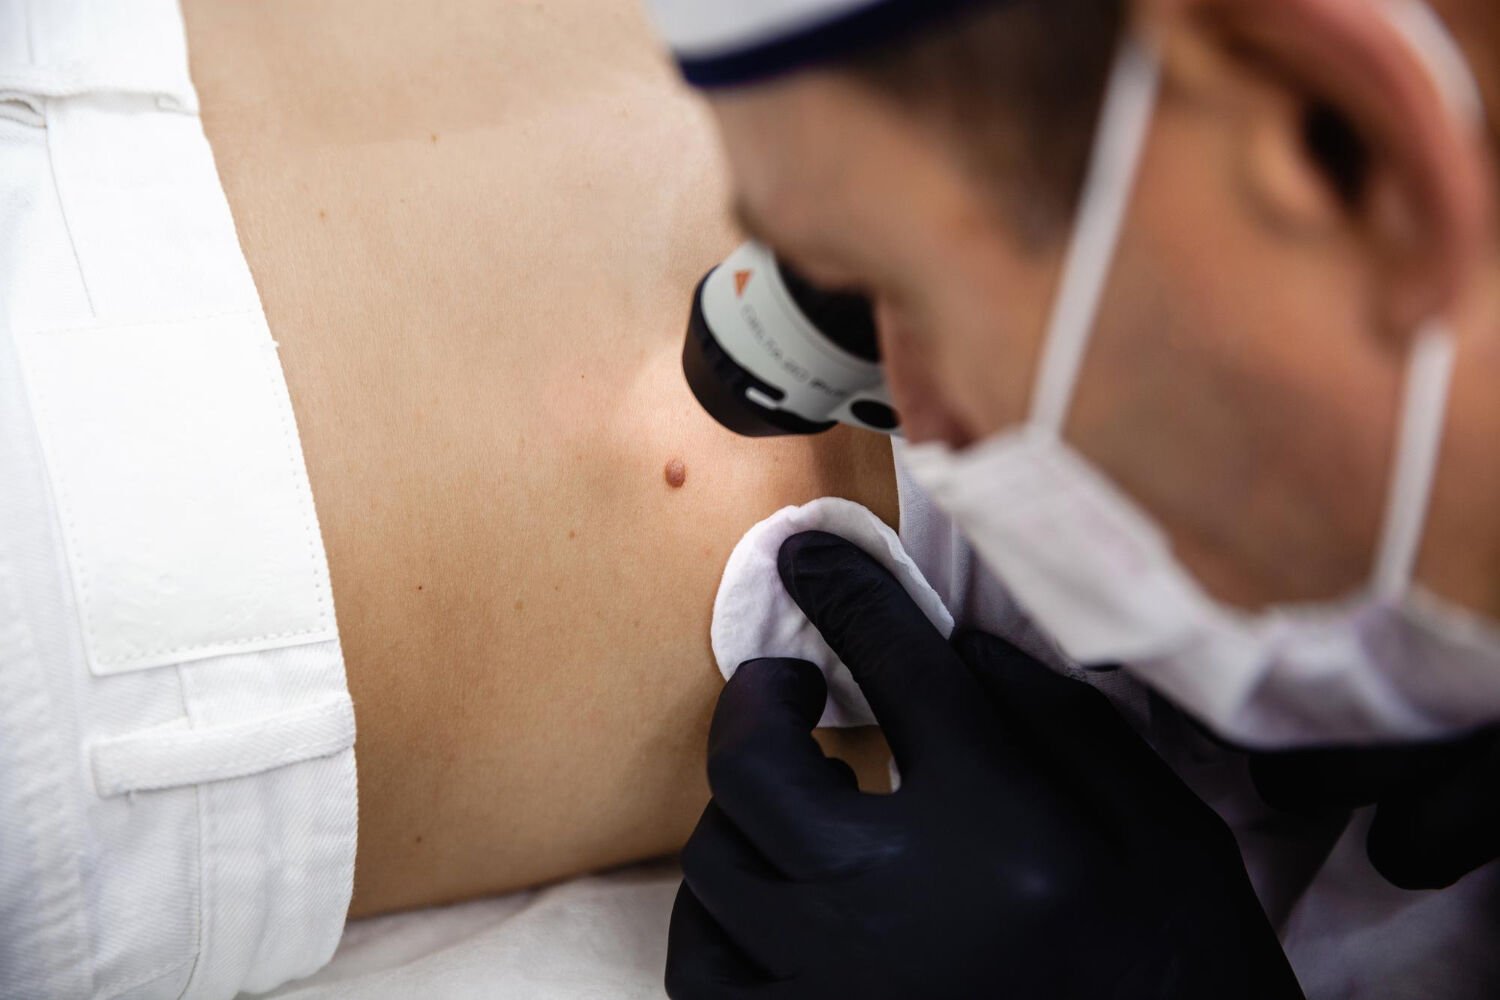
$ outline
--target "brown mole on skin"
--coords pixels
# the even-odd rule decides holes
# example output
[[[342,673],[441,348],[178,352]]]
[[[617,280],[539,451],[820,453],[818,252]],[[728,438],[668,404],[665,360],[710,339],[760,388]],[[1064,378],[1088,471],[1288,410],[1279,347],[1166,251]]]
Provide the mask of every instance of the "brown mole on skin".
[[[674,489],[680,489],[684,486],[686,479],[686,466],[680,458],[673,458],[666,465],[664,471],[664,477],[667,484]]]

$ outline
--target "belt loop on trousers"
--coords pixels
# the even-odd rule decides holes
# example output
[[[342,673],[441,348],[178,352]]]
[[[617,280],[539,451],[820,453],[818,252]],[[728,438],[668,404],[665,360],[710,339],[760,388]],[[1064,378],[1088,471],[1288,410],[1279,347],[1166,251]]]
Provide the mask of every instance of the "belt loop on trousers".
[[[197,114],[197,101],[190,77],[180,11],[175,0],[0,0],[0,43],[0,94],[60,99],[91,94],[137,95],[155,98],[160,109]]]

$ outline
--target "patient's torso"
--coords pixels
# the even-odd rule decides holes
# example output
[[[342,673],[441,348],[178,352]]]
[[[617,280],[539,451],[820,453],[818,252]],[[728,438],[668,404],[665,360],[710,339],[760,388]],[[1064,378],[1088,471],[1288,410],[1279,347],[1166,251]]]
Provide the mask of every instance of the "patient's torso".
[[[832,492],[856,497],[895,519],[889,452],[882,442],[840,434],[811,442],[747,443],[719,430],[692,402],[677,368],[688,298],[695,280],[733,245],[720,166],[706,114],[677,88],[634,3],[341,0],[187,0],[185,14],[205,127],[288,376],[325,538],[360,733],[361,853],[356,909],[385,909],[523,884],[664,849],[662,826],[685,827],[703,795],[699,746],[718,681],[706,648],[709,606],[723,560],[742,530],[780,506]],[[580,832],[574,820],[612,802],[622,814]]]

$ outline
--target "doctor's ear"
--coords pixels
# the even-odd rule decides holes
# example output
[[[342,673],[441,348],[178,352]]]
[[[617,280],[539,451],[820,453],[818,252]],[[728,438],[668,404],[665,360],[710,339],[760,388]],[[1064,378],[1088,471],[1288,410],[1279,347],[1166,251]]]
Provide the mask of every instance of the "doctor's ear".
[[[1355,245],[1373,270],[1383,301],[1374,303],[1386,328],[1406,335],[1425,320],[1447,311],[1475,273],[1483,245],[1492,235],[1489,162],[1472,78],[1424,5],[1392,14],[1401,4],[1372,0],[1139,0],[1136,11],[1141,29],[1160,43],[1164,57],[1164,98],[1231,116],[1235,127],[1228,145],[1229,167],[1250,207],[1285,238]]]

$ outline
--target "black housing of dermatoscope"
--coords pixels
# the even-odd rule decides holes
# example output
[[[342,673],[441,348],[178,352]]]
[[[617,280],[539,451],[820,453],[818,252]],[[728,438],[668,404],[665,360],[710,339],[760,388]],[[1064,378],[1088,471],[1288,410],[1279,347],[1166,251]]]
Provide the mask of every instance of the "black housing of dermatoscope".
[[[687,382],[702,407],[726,428],[744,436],[759,437],[818,434],[841,423],[889,434],[900,434],[900,420],[891,402],[882,370],[872,303],[862,295],[819,289],[777,259],[768,248],[753,242],[744,244],[700,282],[694,296],[683,360]]]

